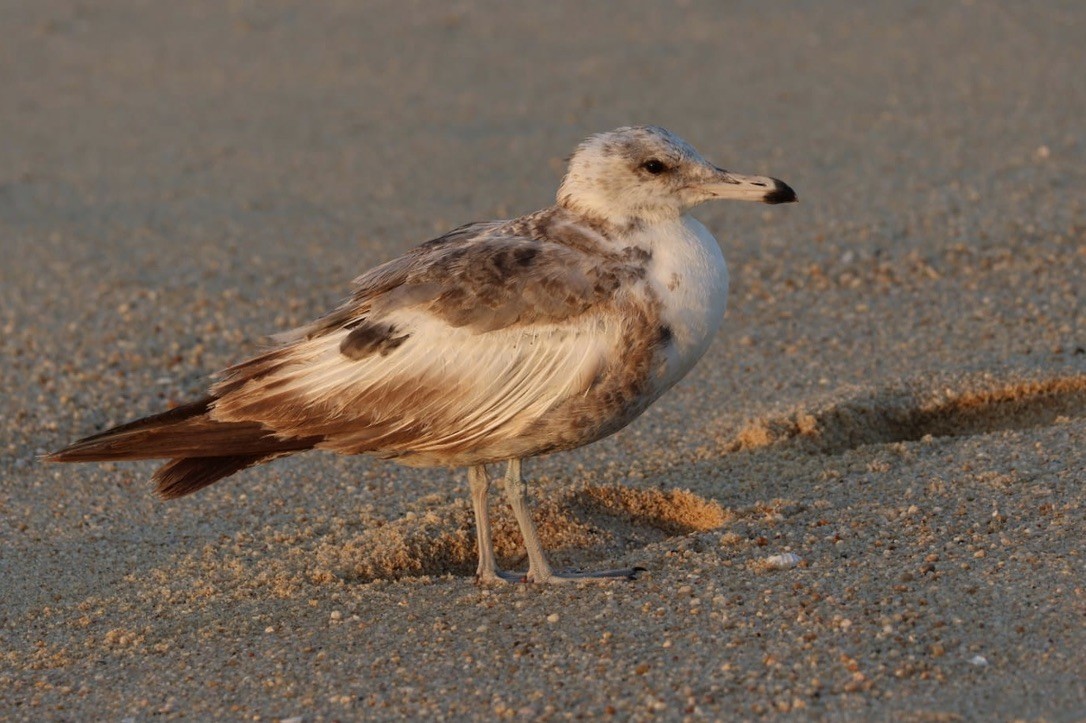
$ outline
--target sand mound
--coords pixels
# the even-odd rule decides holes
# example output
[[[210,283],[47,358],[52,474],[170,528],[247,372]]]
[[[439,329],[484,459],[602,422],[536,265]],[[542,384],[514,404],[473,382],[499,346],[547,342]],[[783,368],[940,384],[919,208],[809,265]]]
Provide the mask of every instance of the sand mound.
[[[796,442],[817,453],[836,455],[861,446],[915,441],[930,437],[959,437],[1046,426],[1086,415],[1086,377],[1077,376],[1040,381],[1022,382],[973,391],[955,391],[926,392],[891,390],[869,397],[810,411],[801,409],[787,416],[753,421],[741,430],[729,447],[728,452],[755,449],[786,442]]]

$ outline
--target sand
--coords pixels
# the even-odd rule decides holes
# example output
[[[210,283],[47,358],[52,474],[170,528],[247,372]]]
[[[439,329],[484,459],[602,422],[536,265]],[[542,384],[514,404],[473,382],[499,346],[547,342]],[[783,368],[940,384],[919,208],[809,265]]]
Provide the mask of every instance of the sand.
[[[754,3],[546,3],[75,3],[48,0],[0,7],[0,581],[0,717],[6,720],[480,718],[752,719],[1081,720],[1086,712],[1086,121],[1086,6],[1078,2]],[[311,454],[248,471],[197,495],[167,505],[150,494],[152,464],[45,466],[36,457],[77,437],[198,395],[212,373],[337,302],[357,273],[459,223],[532,211],[549,203],[571,147],[588,133],[646,121],[668,126],[725,168],[783,177],[801,196],[796,206],[716,205],[697,213],[721,241],[735,280],[721,335],[689,377],[626,431],[588,448],[528,462],[534,504],[552,560],[563,567],[645,566],[640,581],[603,586],[478,588],[473,581],[473,536],[464,472],[407,469],[374,460]],[[509,511],[495,500],[499,555],[506,566],[524,565]]]

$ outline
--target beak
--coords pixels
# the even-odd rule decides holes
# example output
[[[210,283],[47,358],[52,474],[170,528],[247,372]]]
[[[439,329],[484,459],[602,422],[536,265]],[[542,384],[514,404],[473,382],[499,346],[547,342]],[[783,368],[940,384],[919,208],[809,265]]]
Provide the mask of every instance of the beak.
[[[776,204],[794,202],[798,200],[794,190],[781,180],[769,177],[744,175],[733,173],[717,168],[713,178],[702,185],[702,189],[709,195],[710,199],[730,199],[762,202],[768,204]]]

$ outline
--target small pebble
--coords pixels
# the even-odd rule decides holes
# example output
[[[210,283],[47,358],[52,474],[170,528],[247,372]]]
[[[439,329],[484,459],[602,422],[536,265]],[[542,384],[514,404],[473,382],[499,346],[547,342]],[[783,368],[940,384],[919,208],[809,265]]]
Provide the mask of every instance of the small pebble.
[[[769,569],[789,569],[795,567],[801,562],[801,558],[795,553],[788,552],[769,556],[765,559],[766,564]]]

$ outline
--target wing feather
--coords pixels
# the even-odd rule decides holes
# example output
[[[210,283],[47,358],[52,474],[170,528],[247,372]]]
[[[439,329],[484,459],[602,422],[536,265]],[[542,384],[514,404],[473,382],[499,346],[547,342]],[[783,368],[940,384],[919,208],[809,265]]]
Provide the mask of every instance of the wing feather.
[[[530,442],[522,436],[565,399],[586,393],[628,333],[614,313],[643,275],[620,260],[604,258],[565,245],[503,232],[495,224],[486,224],[455,231],[357,279],[355,295],[339,309],[292,334],[283,346],[232,368],[212,390],[215,401],[210,414],[218,421],[256,421],[283,437],[323,437],[320,447],[346,453],[370,453],[433,464],[516,455]],[[340,348],[353,329],[357,343],[348,355]],[[627,281],[621,300],[615,293]]]

